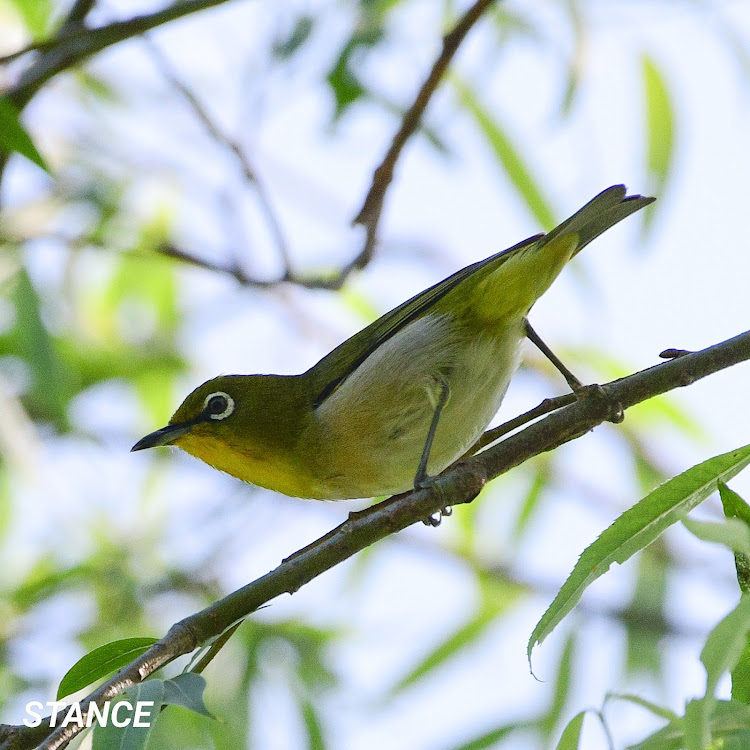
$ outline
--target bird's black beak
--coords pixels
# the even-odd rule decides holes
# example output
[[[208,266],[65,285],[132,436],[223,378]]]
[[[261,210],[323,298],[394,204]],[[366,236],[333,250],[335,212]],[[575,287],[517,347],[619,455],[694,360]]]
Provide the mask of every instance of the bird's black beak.
[[[194,426],[195,422],[191,422],[180,424],[171,424],[147,435],[139,440],[131,449],[132,452],[159,446],[163,446],[172,444],[180,437],[184,435]]]

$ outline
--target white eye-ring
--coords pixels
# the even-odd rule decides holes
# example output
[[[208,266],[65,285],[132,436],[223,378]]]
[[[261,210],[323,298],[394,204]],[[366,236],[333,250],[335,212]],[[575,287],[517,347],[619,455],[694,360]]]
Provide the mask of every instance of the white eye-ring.
[[[212,420],[223,420],[233,413],[235,406],[234,400],[226,392],[216,392],[207,396],[204,403],[204,410]]]

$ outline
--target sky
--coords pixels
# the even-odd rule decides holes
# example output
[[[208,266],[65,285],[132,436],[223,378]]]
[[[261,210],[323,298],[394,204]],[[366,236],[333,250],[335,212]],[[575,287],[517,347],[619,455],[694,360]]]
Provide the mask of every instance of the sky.
[[[674,165],[650,234],[641,243],[638,222],[626,221],[592,244],[535,307],[530,320],[555,351],[600,348],[630,371],[653,365],[666,347],[699,349],[744,331],[749,317],[750,250],[745,233],[750,165],[748,78],[731,51],[723,26],[750,47],[750,6],[743,3],[591,3],[586,73],[571,118],[561,123],[559,109],[568,36],[557,38],[561,17],[550,2],[523,8],[537,18],[555,45],[511,42],[497,63],[487,53],[498,38],[485,27],[475,31],[460,56],[459,71],[518,142],[562,220],[609,184],[624,182],[633,192],[645,192],[643,104],[638,55],[646,53],[659,63],[673,94],[677,127]],[[273,606],[272,618],[290,615],[351,624],[351,634],[332,658],[354,691],[331,698],[335,746],[349,750],[439,748],[459,742],[468,730],[541,707],[549,696],[527,670],[525,641],[550,599],[531,597],[466,655],[376,713],[364,713],[361,695],[376,696],[465,619],[478,598],[462,566],[424,551],[435,541],[451,543],[449,521],[438,530],[414,529],[374,550],[380,562],[358,593],[359,602],[337,601],[344,574],[336,570]],[[331,95],[315,81],[314,62],[344,36],[351,21],[345,8],[324,2],[301,4],[325,15],[324,29],[292,75],[262,74],[258,56],[247,55],[249,34],[263,40],[275,24],[263,3],[236,3],[153,37],[229,128],[242,124],[241,138],[280,209],[299,268],[345,262],[358,247],[360,233],[348,227],[395,126],[393,118],[369,104],[354,108],[332,135],[326,133]],[[82,399],[75,415],[86,425],[108,425],[111,438],[98,445],[70,442],[54,446],[45,475],[26,490],[28,502],[45,502],[49,528],[21,528],[15,552],[20,567],[60,524],[82,546],[87,540],[75,523],[77,497],[97,498],[95,508],[126,529],[150,514],[164,524],[163,554],[199,564],[214,535],[226,539],[220,511],[213,526],[200,523],[218,507],[205,498],[228,492],[233,506],[252,501],[231,519],[239,530],[222,552],[227,590],[243,584],[345,518],[352,504],[316,505],[253,492],[186,458],[162,476],[163,496],[157,508],[139,503],[138,490],[153,456],[128,454],[129,443],[150,429],[121,394],[105,390]],[[383,250],[366,272],[352,278],[348,295],[383,312],[455,270],[540,231],[468,117],[457,112],[446,89],[427,113],[456,156],[442,159],[422,138],[408,144],[390,193],[382,223]],[[186,274],[184,346],[195,366],[184,392],[218,372],[300,372],[366,322],[325,293],[286,288],[269,293],[236,290],[233,281],[194,270]],[[607,426],[563,449],[566,472],[580,483],[560,494],[559,505],[537,520],[513,565],[529,579],[560,583],[580,552],[613,518],[612,506],[597,507],[575,490],[583,484],[624,507],[640,498],[628,470],[617,456],[617,428]],[[222,188],[226,163],[200,148],[185,154],[185,136],[200,144],[200,131],[166,109],[151,119],[115,111],[102,131],[163,166],[146,169],[131,199],[135,211],[148,211],[154,200],[183,201],[181,237],[198,251],[218,255],[226,242],[200,198]],[[707,457],[748,443],[747,364],[668,396],[706,429],[707,439],[696,443],[658,426],[645,439],[673,474]],[[396,101],[408,102],[436,53],[437,4],[417,1],[396,16],[393,48],[387,57],[368,61],[370,81]],[[693,539],[681,528],[669,537],[703,572],[677,585],[671,613],[706,631],[735,603],[730,556]],[[599,706],[604,693],[616,685],[622,635],[610,619],[595,618],[585,626],[597,652],[583,655],[585,680],[575,686],[575,707]],[[253,730],[260,745],[271,750],[295,748],[295,727],[284,691],[284,666],[269,659],[269,687],[253,698],[263,719]],[[697,657],[701,640],[686,637],[664,647],[670,668],[666,694],[643,692],[678,709],[705,681]],[[128,64],[132,100],[141,107],[161,91],[147,58],[134,45],[100,56],[93,69],[114,76]],[[31,109],[44,147],[58,147],[44,135],[46,122],[62,133],[79,127],[97,137],[85,115],[60,110],[65,84]],[[633,572],[627,567],[610,571],[586,600],[616,607],[630,592]],[[52,657],[40,639],[26,644],[28,661],[54,679],[77,657],[73,650],[56,649]],[[510,391],[500,415],[511,416],[549,395],[538,382],[522,378]],[[610,714],[615,735],[634,742],[649,723],[636,708],[620,706]],[[543,680],[561,644],[561,632],[536,651],[534,669]],[[277,269],[272,255],[257,251],[247,261],[254,272],[271,275]],[[262,249],[264,231],[249,199],[246,231]],[[33,260],[38,277],[56,274],[52,249]],[[591,720],[582,747],[607,748],[601,732]],[[133,13],[132,3],[107,3],[101,19]],[[76,630],[74,618],[59,622],[55,641]],[[750,472],[731,483],[750,498]],[[720,506],[710,501],[698,515],[716,518]],[[237,98],[238,87],[254,76],[261,82]],[[176,601],[163,611],[165,627],[181,605]],[[517,504],[512,480],[497,485]],[[200,175],[200,188],[181,181],[183,174]],[[509,543],[502,533],[483,543]],[[525,748],[522,737],[506,747]]]

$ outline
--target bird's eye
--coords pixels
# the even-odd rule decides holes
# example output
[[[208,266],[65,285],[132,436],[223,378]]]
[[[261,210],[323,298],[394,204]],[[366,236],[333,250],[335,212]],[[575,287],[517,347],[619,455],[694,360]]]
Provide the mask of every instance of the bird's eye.
[[[230,395],[223,392],[218,392],[208,395],[204,404],[204,410],[212,420],[222,420],[231,415],[234,410],[234,402]]]

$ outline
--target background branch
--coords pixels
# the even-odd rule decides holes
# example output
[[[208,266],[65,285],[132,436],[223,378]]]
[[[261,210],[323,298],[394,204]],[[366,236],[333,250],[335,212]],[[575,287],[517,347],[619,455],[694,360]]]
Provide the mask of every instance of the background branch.
[[[94,691],[80,704],[84,713],[91,701],[101,704],[146,678],[176,658],[186,654],[283,593],[294,593],[303,585],[372,544],[438,512],[446,506],[472,502],[487,482],[529,459],[579,437],[611,417],[614,405],[625,409],[653,397],[683,386],[750,358],[750,335],[748,331],[724,342],[680,357],[606,384],[597,390],[590,390],[590,396],[563,407],[484,451],[452,466],[436,479],[429,488],[393,497],[360,513],[351,514],[347,521],[284,561],[275,569],[203,610],[175,624],[165,636],[140,657]],[[39,731],[15,726],[7,730],[0,750],[30,750],[39,739]],[[40,747],[44,750],[58,750],[65,747],[81,728],[70,724],[56,729]]]
[[[288,249],[282,229],[263,186],[239,145],[219,128],[194,94],[174,73],[159,50],[152,45],[150,49],[161,72],[186,101],[211,136],[236,156],[246,180],[253,185],[284,265],[284,270],[280,278],[268,281],[253,278],[246,274],[237,263],[230,267],[216,265],[168,242],[158,249],[169,256],[207,269],[230,274],[244,285],[266,287],[288,281],[307,288],[340,289],[353,271],[364,268],[371,260],[377,239],[377,232],[386,194],[393,179],[395,167],[406,143],[419,127],[423,114],[462,42],[494,0],[477,0],[443,38],[442,49],[411,105],[406,112],[385,156],[374,172],[369,190],[353,223],[364,226],[366,232],[364,246],[355,258],[336,273],[323,276],[304,278],[293,273]],[[78,0],[54,39],[37,43],[0,59],[4,63],[36,50],[40,56],[22,75],[18,83],[4,95],[21,111],[45,83],[59,73],[71,68],[104,49],[184,16],[222,4],[228,0],[189,0],[174,3],[163,10],[92,29],[82,23],[96,0]],[[7,159],[7,154],[0,154],[0,179]]]
[[[41,52],[39,58],[24,72],[19,81],[6,95],[18,109],[22,109],[46,82],[59,73],[71,68],[100,51],[164,24],[205,9],[221,5],[229,0],[185,0],[173,4],[157,12],[142,15],[96,28],[88,28],[77,22],[75,31],[67,33],[61,33],[47,44],[37,46],[37,50]],[[66,24],[62,25],[61,32],[66,29]]]
[[[395,135],[383,160],[373,173],[372,183],[361,208],[352,223],[364,226],[366,233],[364,247],[358,256],[341,271],[342,283],[352,270],[364,268],[371,259],[377,237],[377,231],[387,191],[392,181],[396,164],[406,143],[419,126],[424,112],[457,51],[471,29],[494,0],[478,0],[466,12],[450,33],[443,37],[442,50],[421,87],[413,103],[403,116],[401,126]]]
[[[245,181],[253,187],[261,210],[274,240],[284,268],[282,278],[278,281],[295,281],[294,277],[288,245],[281,225],[263,183],[239,143],[224,132],[211,116],[196,94],[181,80],[157,45],[146,37],[144,39],[154,62],[165,79],[184,99],[211,138],[235,157]],[[239,263],[235,262],[234,267],[239,270]]]

